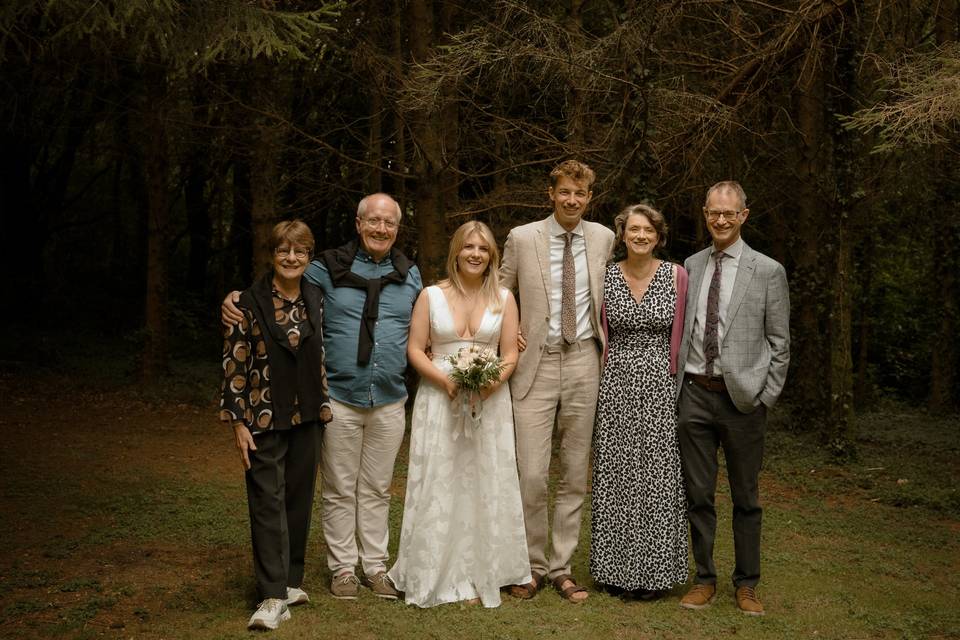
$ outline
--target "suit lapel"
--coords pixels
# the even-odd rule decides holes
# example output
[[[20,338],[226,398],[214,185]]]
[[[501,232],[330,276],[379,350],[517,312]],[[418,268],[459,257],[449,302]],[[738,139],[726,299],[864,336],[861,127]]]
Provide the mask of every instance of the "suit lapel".
[[[733,289],[724,321],[724,326],[729,328],[734,317],[735,317],[747,289],[752,279],[755,272],[756,253],[744,242],[741,256]]]
[[[684,335],[689,335],[692,331],[697,309],[701,286],[707,263],[707,259],[712,249],[712,246],[693,255],[689,261],[690,267],[688,274],[689,280],[688,285],[684,323]]]
[[[606,263],[606,256],[602,255],[602,249],[591,226],[584,221],[582,225],[587,257],[588,279],[590,288],[593,311],[590,316],[592,321],[602,302],[603,269],[598,267]],[[600,327],[594,327],[595,331]]]
[[[550,251],[549,218],[539,224],[536,230],[536,236],[535,240],[537,260],[538,260],[545,292],[547,310],[549,313],[552,288],[551,283],[551,274]]]

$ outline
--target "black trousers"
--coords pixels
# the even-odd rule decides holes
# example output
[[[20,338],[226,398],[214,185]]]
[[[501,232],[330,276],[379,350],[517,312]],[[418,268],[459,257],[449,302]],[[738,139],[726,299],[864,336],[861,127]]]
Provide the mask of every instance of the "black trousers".
[[[760,548],[762,515],[758,484],[763,455],[767,408],[762,404],[752,413],[746,415],[737,409],[725,391],[711,392],[688,379],[683,382],[678,405],[678,439],[687,494],[692,547],[696,566],[695,583],[715,584],[717,576],[713,558],[716,524],[715,496],[718,469],[717,449],[723,448],[733,506],[733,528],[735,552],[735,566],[732,578],[734,586],[755,586],[760,580]]]
[[[251,468],[245,473],[256,581],[260,598],[286,598],[286,587],[299,587],[303,581],[305,555],[315,490],[322,426],[318,423],[305,423],[286,430],[271,431],[254,436],[257,451],[250,451]]]

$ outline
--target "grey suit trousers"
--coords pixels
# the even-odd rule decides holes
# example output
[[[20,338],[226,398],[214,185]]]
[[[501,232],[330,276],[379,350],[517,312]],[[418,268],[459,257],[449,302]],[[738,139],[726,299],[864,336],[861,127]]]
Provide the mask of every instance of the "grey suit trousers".
[[[762,403],[750,414],[739,411],[727,393],[709,391],[687,378],[683,382],[678,405],[678,438],[688,501],[688,513],[691,529],[692,548],[696,565],[695,583],[715,584],[717,578],[713,555],[717,519],[714,500],[718,473],[718,448],[723,449],[733,506],[733,526],[736,563],[732,577],[734,586],[756,586],[760,578],[760,553],[762,510],[759,498],[759,474],[762,463],[767,409]]]

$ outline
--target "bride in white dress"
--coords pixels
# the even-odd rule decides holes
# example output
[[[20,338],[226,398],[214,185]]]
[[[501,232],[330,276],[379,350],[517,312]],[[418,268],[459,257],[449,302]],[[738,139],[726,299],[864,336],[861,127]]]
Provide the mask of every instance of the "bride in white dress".
[[[448,279],[423,290],[414,307],[408,345],[408,359],[421,376],[412,416],[406,497],[397,561],[388,574],[409,604],[426,607],[458,601],[479,602],[488,608],[500,605],[500,587],[531,581],[516,463],[511,400],[507,381],[517,363],[518,308],[511,293],[499,287],[497,246],[489,228],[481,222],[468,222],[458,229],[451,240],[447,264]],[[449,378],[451,368],[444,358],[473,344],[498,350],[505,367],[498,382],[482,390],[481,426],[464,425],[454,414],[454,402],[460,402],[458,385]],[[425,353],[429,343],[432,358]]]

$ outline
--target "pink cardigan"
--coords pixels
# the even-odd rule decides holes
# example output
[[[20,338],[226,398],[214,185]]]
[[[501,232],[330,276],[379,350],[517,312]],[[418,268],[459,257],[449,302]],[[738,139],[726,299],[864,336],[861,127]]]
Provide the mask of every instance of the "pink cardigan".
[[[686,296],[688,281],[688,274],[682,266],[675,264],[676,270],[676,291],[677,295],[674,316],[672,325],[670,345],[670,375],[677,375],[678,355],[683,332]],[[604,343],[603,362],[606,363],[609,340],[609,331],[605,306],[605,302],[601,308],[601,321],[605,339]]]

